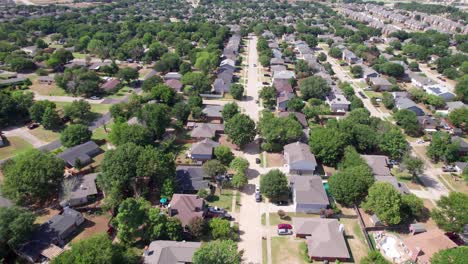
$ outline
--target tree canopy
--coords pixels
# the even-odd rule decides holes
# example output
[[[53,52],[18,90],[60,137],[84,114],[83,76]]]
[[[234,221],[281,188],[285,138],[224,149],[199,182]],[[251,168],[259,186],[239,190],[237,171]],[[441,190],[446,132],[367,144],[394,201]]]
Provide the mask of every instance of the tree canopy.
[[[225,132],[233,143],[240,146],[243,146],[253,141],[256,134],[255,124],[253,120],[248,116],[240,113],[235,115],[225,123]]]
[[[267,173],[261,176],[260,183],[260,191],[267,197],[273,200],[276,200],[288,196],[289,192],[289,186],[288,181],[285,174],[280,171],[276,169],[275,170],[271,170]]]
[[[468,212],[468,195],[458,192],[450,192],[448,196],[442,196],[436,203],[438,207],[432,210],[431,215],[439,227],[448,232],[463,232],[464,227],[468,221],[468,214],[465,212]]]
[[[88,128],[87,126],[80,124],[72,124],[74,125],[70,125],[61,132],[60,139],[61,143],[66,147],[70,147],[78,145],[86,142],[90,140],[92,135],[92,133]]]
[[[241,264],[241,256],[237,248],[237,244],[230,240],[215,240],[205,244],[194,253],[193,260],[193,264]]]
[[[313,98],[322,99],[331,89],[327,82],[322,77],[318,76],[312,76],[305,79],[300,82],[300,88],[303,99],[306,100]]]

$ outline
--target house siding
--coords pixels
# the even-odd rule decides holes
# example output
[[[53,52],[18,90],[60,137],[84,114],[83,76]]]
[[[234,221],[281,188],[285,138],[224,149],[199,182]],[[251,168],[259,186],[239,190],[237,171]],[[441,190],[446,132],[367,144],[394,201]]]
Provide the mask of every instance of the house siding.
[[[296,212],[307,213],[320,213],[321,209],[326,209],[327,207],[327,205],[323,204],[295,204],[295,210]]]

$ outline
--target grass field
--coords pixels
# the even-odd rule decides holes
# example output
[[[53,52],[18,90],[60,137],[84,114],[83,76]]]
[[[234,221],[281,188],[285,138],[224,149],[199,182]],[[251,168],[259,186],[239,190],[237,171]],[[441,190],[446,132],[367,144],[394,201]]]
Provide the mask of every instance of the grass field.
[[[460,192],[467,194],[468,194],[468,184],[462,178],[457,175],[445,174],[443,174],[438,177],[443,178],[442,183],[445,185],[449,184],[450,185],[446,187],[451,190],[450,186],[451,187],[457,191]],[[444,179],[445,181],[445,182],[443,181]]]
[[[108,112],[111,105],[107,104],[90,104],[91,106],[91,112],[97,113],[100,114],[104,114]],[[59,109],[63,109],[66,106],[71,104],[71,102],[55,102],[55,103]]]
[[[45,142],[51,142],[55,140],[59,139],[60,135],[61,134],[50,130],[46,130],[43,126],[40,126],[36,128],[29,131],[30,133],[41,140]]]
[[[29,88],[29,89],[41,95],[48,96],[63,96],[67,95],[65,91],[65,90],[62,89],[58,87],[54,84],[49,85],[45,84],[41,84],[37,81],[35,80],[31,82],[33,83]]]
[[[216,193],[207,199],[209,205],[212,206],[217,206],[215,207],[223,208],[229,211],[230,211],[232,207],[232,203],[233,195],[232,190],[227,189],[223,190],[221,196],[219,193],[219,189],[217,189]]]
[[[9,137],[7,138],[9,145],[0,148],[0,159],[3,159],[11,157],[24,152],[33,148],[31,144],[24,140],[19,137],[16,137],[12,136],[14,137]]]
[[[272,237],[271,241],[271,245],[272,263],[274,264],[293,263],[298,264],[309,263],[303,257],[303,253],[301,253],[301,245],[304,241],[301,239],[295,239],[291,237]]]
[[[266,240],[262,240],[262,262],[263,264],[267,264],[268,263],[267,248],[267,242]]]

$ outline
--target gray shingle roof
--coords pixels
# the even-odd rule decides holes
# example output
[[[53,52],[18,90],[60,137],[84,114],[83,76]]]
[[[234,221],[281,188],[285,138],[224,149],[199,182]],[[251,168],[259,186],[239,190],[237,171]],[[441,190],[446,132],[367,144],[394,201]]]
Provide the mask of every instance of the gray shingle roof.
[[[205,189],[209,187],[209,182],[203,179],[208,176],[204,170],[201,166],[177,166],[176,171],[176,180],[178,191],[182,192],[193,191],[197,191],[201,189]]]
[[[284,152],[286,156],[287,154],[290,163],[296,162],[299,161],[307,161],[314,164],[317,164],[315,157],[311,152],[310,149],[309,145],[305,144],[301,142],[295,142],[284,146]]]
[[[88,196],[97,194],[96,180],[98,173],[91,173],[93,174],[80,175],[76,176],[72,176],[65,178],[62,184],[62,188],[59,197],[61,203],[71,199],[78,199],[88,197]]]
[[[72,166],[75,166],[77,160],[80,160],[82,166],[90,162],[92,157],[91,156],[95,153],[99,151],[99,146],[93,141],[88,141],[88,142],[72,147],[57,155],[57,157],[62,159]]]
[[[144,264],[171,264],[192,263],[192,259],[194,254],[197,249],[201,247],[201,242],[187,242],[169,241],[159,240],[151,242],[148,248],[144,253]]]
[[[190,153],[193,155],[212,155],[213,151],[213,147],[214,148],[217,146],[219,146],[219,143],[207,138],[208,139],[205,139],[192,145]]]
[[[295,204],[318,204],[320,205],[329,204],[329,200],[324,188],[321,178],[317,176],[290,176],[290,182],[293,187],[295,194]]]
[[[391,172],[390,171],[388,158],[387,156],[379,155],[361,155],[361,156],[366,162],[371,169],[375,177],[376,176],[391,176]]]
[[[205,105],[205,106],[202,111],[207,117],[213,117],[218,118],[222,117],[222,114],[223,106],[219,105]]]

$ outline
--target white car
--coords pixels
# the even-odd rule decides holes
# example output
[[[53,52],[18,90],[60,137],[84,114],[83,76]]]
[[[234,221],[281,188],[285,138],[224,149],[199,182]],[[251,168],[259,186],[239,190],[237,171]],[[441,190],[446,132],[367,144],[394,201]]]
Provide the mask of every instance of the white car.
[[[278,235],[292,235],[292,230],[290,229],[278,229]]]
[[[258,185],[256,185],[255,188],[255,193],[260,193],[260,189]]]

